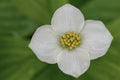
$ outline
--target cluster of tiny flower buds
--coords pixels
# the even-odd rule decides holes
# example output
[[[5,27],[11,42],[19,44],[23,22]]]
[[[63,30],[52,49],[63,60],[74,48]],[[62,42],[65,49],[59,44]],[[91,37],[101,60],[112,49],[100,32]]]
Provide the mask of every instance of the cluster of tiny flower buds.
[[[68,49],[71,50],[80,45],[80,33],[77,34],[73,32],[67,32],[67,33],[62,36],[61,35],[60,42],[62,46],[63,47]]]

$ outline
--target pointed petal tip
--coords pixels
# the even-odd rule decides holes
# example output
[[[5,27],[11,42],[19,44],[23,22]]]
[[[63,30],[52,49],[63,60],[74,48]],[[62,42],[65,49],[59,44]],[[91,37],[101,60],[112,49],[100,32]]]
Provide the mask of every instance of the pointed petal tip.
[[[62,6],[63,7],[73,8],[77,9],[75,8],[78,8],[73,5],[69,3],[65,4]],[[61,8],[62,7],[60,7],[60,8]]]
[[[111,35],[112,39],[113,41],[114,39],[113,35],[112,37]]]
[[[72,74],[74,75],[70,75],[75,78],[79,78],[81,76],[77,74]]]
[[[67,3],[62,6],[74,6],[72,4],[68,3]]]
[[[30,44],[29,42],[28,47],[31,48],[31,43]]]
[[[28,44],[29,49],[30,48],[30,44]]]

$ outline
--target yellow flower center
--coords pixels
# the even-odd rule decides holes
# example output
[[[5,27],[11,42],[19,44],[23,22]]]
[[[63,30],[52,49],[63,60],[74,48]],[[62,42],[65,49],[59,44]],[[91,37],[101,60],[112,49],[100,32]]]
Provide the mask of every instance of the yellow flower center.
[[[65,33],[62,37],[61,35],[60,42],[60,43],[63,48],[67,48],[67,49],[71,50],[75,48],[80,45],[80,41],[81,37],[80,38],[80,33],[76,34],[78,33],[70,32]]]

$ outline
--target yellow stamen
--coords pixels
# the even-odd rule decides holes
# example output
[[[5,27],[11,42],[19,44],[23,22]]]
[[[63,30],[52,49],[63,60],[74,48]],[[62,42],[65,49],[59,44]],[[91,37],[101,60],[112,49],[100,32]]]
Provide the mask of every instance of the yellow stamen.
[[[80,33],[76,34],[78,33],[71,32],[67,32],[67,33],[63,35],[60,39],[60,44],[63,45],[61,46],[66,48],[70,50],[71,50],[75,48],[80,45],[80,41],[81,37],[80,39]]]

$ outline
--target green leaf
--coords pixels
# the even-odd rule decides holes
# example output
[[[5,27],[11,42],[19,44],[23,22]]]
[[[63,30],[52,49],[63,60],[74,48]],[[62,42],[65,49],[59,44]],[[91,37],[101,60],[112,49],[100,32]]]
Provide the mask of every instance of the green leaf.
[[[42,24],[48,24],[49,23],[50,25],[50,22],[53,12],[59,7],[68,2],[68,0],[12,0],[12,1],[17,7],[17,8],[21,10],[21,12],[25,13],[25,15],[29,17],[31,19],[38,23],[39,25]]]
[[[25,16],[19,11],[15,8],[13,4],[8,0],[0,0],[0,35],[4,35],[2,36],[6,35],[10,35],[21,36],[26,36],[27,34],[31,34],[31,33],[33,30],[33,26],[35,26],[35,23],[33,21],[29,19]]]
[[[66,75],[62,72],[60,70],[57,66],[58,65],[47,65],[43,70],[42,72],[40,71],[34,75],[33,80],[38,80],[42,79],[43,80],[73,80],[74,78],[70,76]]]
[[[83,12],[86,19],[95,19],[104,21],[108,21],[107,22],[117,18],[120,17],[119,13],[120,15],[120,3],[119,5],[120,1],[120,0],[92,0],[90,1],[81,8],[80,8]]]
[[[3,80],[30,80],[37,71],[42,69],[43,68],[45,64],[41,62],[39,62],[39,61],[36,57],[29,49],[27,45],[28,45],[28,41],[22,39],[18,37],[10,36],[2,36],[0,40],[0,46],[1,44],[0,49],[0,79]]]
[[[91,1],[92,0],[69,0],[69,2],[73,5],[74,5],[79,8],[81,9],[85,4]]]

